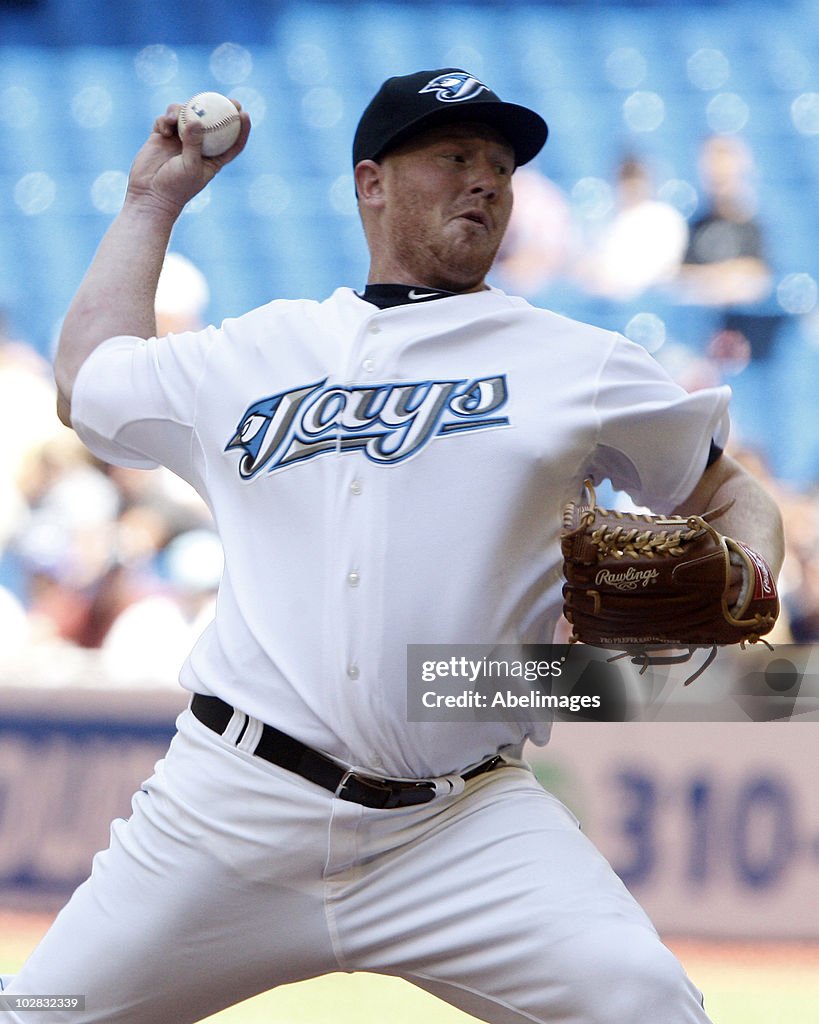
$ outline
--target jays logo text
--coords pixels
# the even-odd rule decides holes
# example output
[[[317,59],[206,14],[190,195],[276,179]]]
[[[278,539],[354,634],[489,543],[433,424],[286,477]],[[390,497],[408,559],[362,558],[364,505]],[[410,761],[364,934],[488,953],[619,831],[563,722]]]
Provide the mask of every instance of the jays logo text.
[[[243,450],[238,469],[241,479],[251,479],[264,468],[270,473],[324,454],[360,452],[375,463],[393,465],[416,454],[434,438],[510,424],[506,416],[496,415],[508,401],[506,375],[473,379],[384,383],[367,386],[328,385],[328,378],[261,399],[248,407],[224,450]]]
[[[473,99],[488,88],[475,77],[464,72],[453,72],[437,76],[421,89],[419,93],[437,93],[437,99],[443,102],[458,102]]]

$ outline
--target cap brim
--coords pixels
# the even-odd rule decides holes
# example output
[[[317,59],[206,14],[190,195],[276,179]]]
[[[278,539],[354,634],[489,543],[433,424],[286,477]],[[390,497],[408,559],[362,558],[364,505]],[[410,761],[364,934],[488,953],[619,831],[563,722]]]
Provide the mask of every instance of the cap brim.
[[[411,122],[390,139],[388,146],[373,158],[378,160],[397,145],[427,128],[454,121],[470,121],[484,123],[493,127],[508,140],[514,150],[516,167],[530,162],[540,151],[548,138],[548,125],[539,114],[523,106],[506,102],[474,100],[464,104],[458,104],[428,112]]]

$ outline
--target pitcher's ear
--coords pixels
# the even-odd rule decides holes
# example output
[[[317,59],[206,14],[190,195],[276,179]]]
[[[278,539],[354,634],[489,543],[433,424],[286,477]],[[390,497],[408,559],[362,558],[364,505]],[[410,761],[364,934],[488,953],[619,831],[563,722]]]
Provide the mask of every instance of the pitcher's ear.
[[[382,165],[370,159],[366,159],[357,164],[354,171],[356,194],[360,201],[368,204],[377,203],[383,197],[383,169]]]

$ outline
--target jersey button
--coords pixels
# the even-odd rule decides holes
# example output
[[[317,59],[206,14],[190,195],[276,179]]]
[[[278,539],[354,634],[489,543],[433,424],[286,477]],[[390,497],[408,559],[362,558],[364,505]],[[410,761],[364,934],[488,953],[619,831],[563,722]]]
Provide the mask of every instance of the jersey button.
[[[368,332],[371,334],[377,334],[381,333],[381,326],[377,323],[371,323],[368,327]]]
[[[359,667],[355,664],[349,664],[346,670],[346,673],[349,679],[355,681],[360,678],[360,671]]]
[[[375,361],[371,358],[366,358],[362,364],[363,369],[368,373],[372,373],[375,368]]]
[[[363,486],[360,480],[356,479],[351,482],[349,487],[350,493],[357,496],[361,494],[363,489]]]
[[[348,585],[351,587],[357,587],[360,582],[360,573],[353,571],[348,574],[347,579]]]

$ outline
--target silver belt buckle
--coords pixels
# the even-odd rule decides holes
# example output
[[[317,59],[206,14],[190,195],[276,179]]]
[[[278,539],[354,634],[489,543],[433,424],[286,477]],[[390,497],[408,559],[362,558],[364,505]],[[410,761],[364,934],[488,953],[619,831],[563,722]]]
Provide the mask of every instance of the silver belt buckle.
[[[354,777],[356,773],[351,769],[347,769],[344,773],[334,793],[335,798],[343,799],[342,795],[350,778]]]

